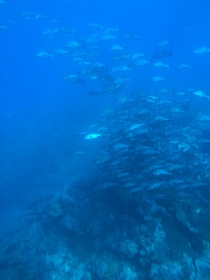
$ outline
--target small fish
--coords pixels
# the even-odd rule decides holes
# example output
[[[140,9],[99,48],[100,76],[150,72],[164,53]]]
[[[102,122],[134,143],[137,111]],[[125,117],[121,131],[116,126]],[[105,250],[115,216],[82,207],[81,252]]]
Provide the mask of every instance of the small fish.
[[[150,61],[145,59],[141,59],[143,60],[139,60],[137,65],[140,66],[147,65],[145,64],[150,64]]]
[[[14,111],[10,112],[9,111],[6,115],[6,117],[10,117],[14,115]]]
[[[60,23],[60,21],[56,19],[52,19],[48,22],[53,23]]]
[[[68,43],[67,46],[68,47],[75,48],[80,47],[83,45],[81,43],[74,41],[72,41]]]
[[[148,188],[150,189],[154,189],[158,188],[166,182],[164,181],[162,182],[157,182],[151,183],[150,187]]]
[[[91,125],[90,124],[89,129],[97,128],[96,127],[100,126],[100,123],[96,123]]]
[[[101,134],[96,134],[92,133],[94,134],[89,134],[85,136],[85,139],[89,139],[87,140],[91,139],[95,139],[101,136]]]
[[[153,174],[158,176],[161,175],[171,175],[173,174],[164,169],[158,169],[154,171]]]
[[[151,98],[150,99],[154,100],[158,100],[158,97],[156,96],[151,95],[147,97]]]
[[[53,195],[51,194],[52,195],[45,196],[42,198],[33,202],[28,205],[27,210],[37,208],[35,207],[43,203],[47,203],[52,197],[53,199]]]
[[[105,33],[117,32],[120,30],[117,28],[109,27],[111,28],[106,28],[104,32]]]
[[[210,143],[210,140],[208,139],[202,139],[198,140],[200,143]]]
[[[38,13],[36,13],[34,17],[34,19],[48,18],[48,16],[47,15],[43,15]]]
[[[89,49],[98,49],[99,47],[99,45],[95,44],[91,44],[90,46],[89,44]]]
[[[122,61],[130,59],[130,55],[122,53],[117,53],[119,54],[114,55],[112,59],[114,60],[112,61]]]
[[[145,57],[145,53],[133,53],[135,54],[131,55],[131,59],[135,59],[141,57]]]
[[[68,54],[69,52],[69,51],[62,49],[55,49],[53,52],[53,54],[58,55],[64,54]]]
[[[166,117],[159,115],[158,115],[154,117],[154,120],[159,121],[169,121],[170,119]]]
[[[180,69],[191,69],[194,67],[192,65],[184,64],[179,64],[177,67]]]
[[[54,58],[54,55],[46,51],[41,51],[37,53],[36,56],[39,57],[50,57]]]
[[[184,152],[188,151],[190,148],[190,146],[188,144],[184,143],[179,143],[178,146],[178,148],[182,150]]]
[[[103,29],[103,26],[96,23],[91,23],[87,25],[90,27],[91,27]]]
[[[169,69],[169,65],[162,62],[158,62],[154,63],[154,66],[159,67],[165,67]]]
[[[13,24],[18,25],[19,23],[15,21],[11,20],[7,20],[6,23],[11,24]],[[0,3],[1,3],[1,2],[0,1]]]
[[[71,80],[79,78],[78,77],[78,75],[70,74],[69,75],[65,75],[62,79],[63,80]]]
[[[208,121],[209,122],[210,120],[210,116],[206,115],[202,115],[200,116],[199,116],[196,118],[200,121]]]
[[[28,219],[35,219],[39,216],[38,215],[37,213],[27,213],[29,214],[22,215],[20,218],[21,221],[24,221]]]
[[[88,133],[88,131],[84,131],[80,132],[76,132],[75,135],[84,135]]]
[[[50,35],[56,33],[60,32],[59,31],[59,29],[57,28],[52,28],[54,29],[47,28],[49,29],[45,29],[42,33],[42,35]]]
[[[118,45],[113,45],[113,46],[109,48],[112,50],[124,50],[124,48],[122,46]]]
[[[172,51],[168,52],[169,51],[159,51],[161,52],[157,52],[153,57],[153,59],[160,59],[166,57],[171,57],[172,55]]]
[[[115,145],[114,148],[115,150],[119,150],[126,149],[130,146],[128,145],[123,143],[119,143]]]
[[[140,128],[142,126],[144,126],[144,123],[136,123],[132,125],[131,125],[128,130],[130,131]]]
[[[210,53],[210,48],[205,46],[198,48],[194,50],[194,53],[199,54],[203,54]]]
[[[209,96],[202,91],[200,90],[196,91],[193,91],[193,94],[199,97],[203,97],[208,99],[209,100],[210,100],[210,96]]]
[[[151,80],[151,81],[156,82],[168,80],[164,77],[160,76],[154,76]]]
[[[117,84],[121,84],[125,82],[127,82],[131,79],[128,77],[121,77],[123,78],[118,78],[114,81],[116,85]]]
[[[161,88],[163,89],[159,89],[157,92],[157,93],[162,94],[171,94],[175,91],[173,89],[165,88]]]
[[[119,71],[123,71],[132,70],[132,68],[130,68],[125,65],[123,66],[115,67],[111,69],[111,73],[113,73]]]
[[[169,40],[163,40],[165,41],[161,41],[161,42],[157,44],[160,46],[165,46],[171,43],[171,41]]]
[[[6,29],[8,28],[4,25],[0,25],[0,29],[8,30]]]
[[[117,37],[114,35],[110,34],[106,34],[102,36],[102,39],[105,40],[115,39]]]
[[[137,35],[129,34],[128,34],[124,36],[124,39],[131,40],[141,40],[141,37]]]
[[[171,108],[170,112],[175,113],[182,113],[186,112],[182,109],[177,107],[172,107],[174,108]]]
[[[79,155],[86,154],[86,151],[76,151],[72,154],[75,155]]]
[[[186,94],[187,93],[183,91],[179,91],[174,94],[177,96],[185,96]]]

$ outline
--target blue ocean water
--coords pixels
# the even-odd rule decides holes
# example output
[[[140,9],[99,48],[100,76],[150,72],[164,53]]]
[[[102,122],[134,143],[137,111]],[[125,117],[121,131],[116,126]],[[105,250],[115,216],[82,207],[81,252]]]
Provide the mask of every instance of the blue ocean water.
[[[0,279],[194,279],[210,279],[210,196],[209,192],[210,140],[209,126],[210,116],[209,62],[210,58],[209,15],[210,1],[169,1],[163,0],[151,1],[110,1],[82,0],[26,1],[0,0],[0,179]]]

